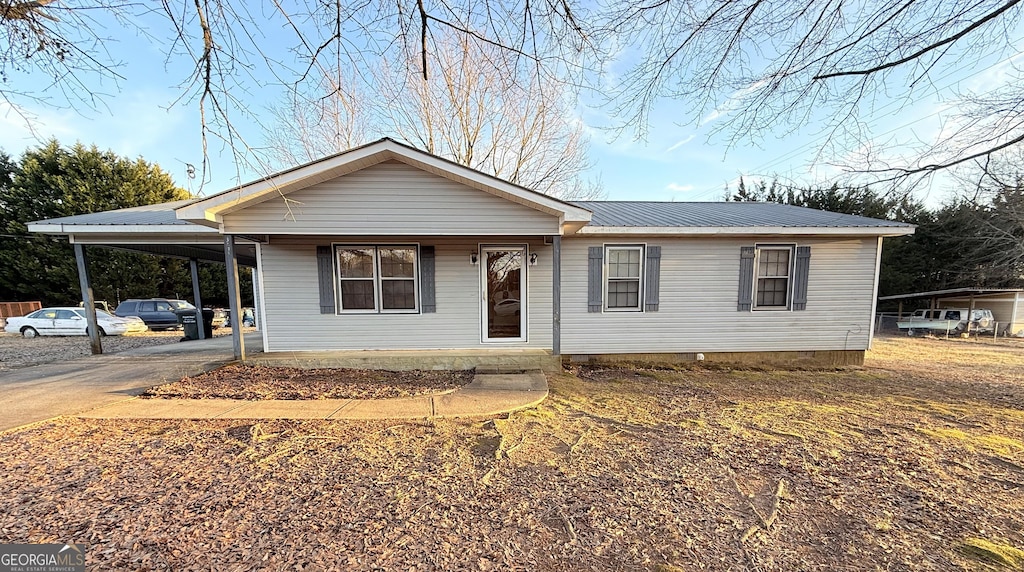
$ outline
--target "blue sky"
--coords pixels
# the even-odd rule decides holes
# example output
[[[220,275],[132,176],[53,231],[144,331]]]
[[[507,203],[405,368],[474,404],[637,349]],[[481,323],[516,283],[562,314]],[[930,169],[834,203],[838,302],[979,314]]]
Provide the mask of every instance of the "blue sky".
[[[665,100],[652,111],[650,129],[641,141],[628,132],[614,136],[598,127],[610,120],[600,109],[578,107],[578,119],[586,125],[591,137],[590,157],[594,165],[590,175],[601,179],[609,200],[720,201],[727,185],[734,188],[740,175],[751,181],[776,175],[787,182],[828,184],[840,174],[840,169],[814,159],[822,138],[814,119],[806,127],[784,136],[767,133],[758,141],[741,141],[730,147],[723,137],[710,136],[711,130],[728,117],[728,101],[703,117],[681,117],[681,106]],[[61,94],[46,90],[47,77],[12,75],[17,87],[53,97],[49,106],[26,104],[24,109],[34,116],[32,134],[19,116],[0,103],[0,147],[14,156],[52,136],[65,145],[79,142],[160,164],[181,186],[197,191],[200,183],[185,176],[188,163],[199,167],[202,157],[198,106],[192,101],[175,101],[182,92],[179,84],[190,72],[182,58],[166,63],[164,54],[154,39],[121,33],[111,52],[126,63],[117,71],[127,79],[119,85],[101,85],[99,90],[109,94],[96,109],[70,109],[61,105]],[[992,59],[976,61],[944,76],[937,84],[940,94],[907,107],[880,101],[870,122],[879,141],[923,141],[941,137],[945,118],[953,111],[947,100],[952,89],[980,89],[1008,81],[1006,60]],[[206,195],[255,178],[256,173],[236,165],[232,154],[221,141],[210,140],[211,173],[203,191]],[[268,108],[281,100],[283,88],[252,88],[234,92],[253,117],[266,116]],[[920,193],[932,205],[948,197],[949,181],[941,178]],[[243,118],[238,123],[249,145],[260,145],[264,135],[254,120]],[[780,126],[778,133],[788,132],[788,126]],[[280,40],[270,34],[268,43]]]

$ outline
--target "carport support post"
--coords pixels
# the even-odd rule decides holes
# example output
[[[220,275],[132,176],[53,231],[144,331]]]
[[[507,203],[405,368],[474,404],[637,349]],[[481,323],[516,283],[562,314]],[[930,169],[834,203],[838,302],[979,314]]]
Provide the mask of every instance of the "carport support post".
[[[205,328],[202,313],[202,305],[198,269],[198,261],[194,258],[189,259],[190,264],[194,303],[197,309],[197,319],[198,335],[200,339],[206,339]]]
[[[560,355],[560,319],[561,283],[561,235],[556,235],[552,237],[552,313],[552,353],[556,356]]]
[[[227,234],[224,239],[225,262],[227,269],[228,292],[234,354],[236,360],[245,362],[244,340],[242,334],[242,318],[239,291],[239,278],[234,235]]]
[[[972,331],[972,326],[973,316],[975,308],[975,296],[972,292],[969,299],[969,309],[967,319],[966,331],[969,336]]]
[[[88,274],[88,262],[83,244],[75,243],[74,246],[83,304],[87,320],[88,334],[90,342],[92,355],[102,354],[102,348],[97,320],[93,290],[92,290]]]

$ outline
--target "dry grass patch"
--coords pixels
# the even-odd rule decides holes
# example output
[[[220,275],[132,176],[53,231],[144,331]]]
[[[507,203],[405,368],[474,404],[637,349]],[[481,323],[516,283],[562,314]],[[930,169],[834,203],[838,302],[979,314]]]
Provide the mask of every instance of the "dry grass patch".
[[[942,378],[933,377],[926,340],[873,352],[865,369],[823,372],[758,372],[587,367],[550,377],[551,397],[539,407],[504,419],[385,422],[100,421],[67,419],[0,436],[0,463],[8,472],[0,484],[0,542],[75,541],[89,543],[88,564],[97,569],[206,570],[210,569],[593,570],[945,570],[1012,569],[1024,540],[1024,421],[1023,376],[999,375],[971,382],[978,357],[947,368]],[[999,355],[1000,368],[1021,368],[1024,358]]]
[[[991,541],[981,538],[968,538],[961,545],[960,549],[967,556],[983,563],[1006,567],[1016,570],[1024,569],[1024,551],[1004,543]]]

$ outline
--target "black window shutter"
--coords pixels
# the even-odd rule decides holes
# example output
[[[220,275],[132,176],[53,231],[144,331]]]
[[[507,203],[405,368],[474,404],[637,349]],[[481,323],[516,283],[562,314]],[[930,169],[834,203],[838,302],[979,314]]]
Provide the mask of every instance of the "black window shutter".
[[[807,246],[796,248],[796,257],[794,271],[793,306],[793,310],[806,310],[809,270],[809,262],[811,254],[811,248]]]
[[[435,246],[420,246],[420,274],[421,294],[422,298],[421,303],[421,313],[436,313],[435,272]]]
[[[659,310],[660,270],[661,246],[649,246],[646,249],[645,293],[645,311],[654,312]]]
[[[332,250],[331,246],[317,246],[316,249],[318,272],[318,277],[320,308],[320,314],[333,314],[337,313],[335,293],[335,277]]]
[[[603,247],[599,246],[589,247],[588,282],[588,312],[602,312],[603,276]]]
[[[738,311],[750,311],[752,307],[753,281],[754,279],[754,263],[755,247],[741,247],[740,252],[739,282],[738,293]]]

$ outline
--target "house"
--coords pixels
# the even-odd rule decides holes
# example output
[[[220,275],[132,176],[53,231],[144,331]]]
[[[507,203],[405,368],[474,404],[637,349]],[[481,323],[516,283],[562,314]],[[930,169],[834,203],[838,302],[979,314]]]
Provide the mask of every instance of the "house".
[[[912,225],[777,204],[561,201],[385,138],[212,196],[184,202],[35,222],[29,230],[66,235],[76,244],[104,245],[200,259],[227,257],[230,287],[238,261],[255,266],[265,359],[283,355],[342,363],[345,356],[422,360],[431,357],[430,367],[471,367],[496,356],[537,356],[550,368],[561,360],[642,359],[672,361],[697,359],[764,362],[800,360],[820,364],[860,364],[871,340],[882,238],[913,233]]]

